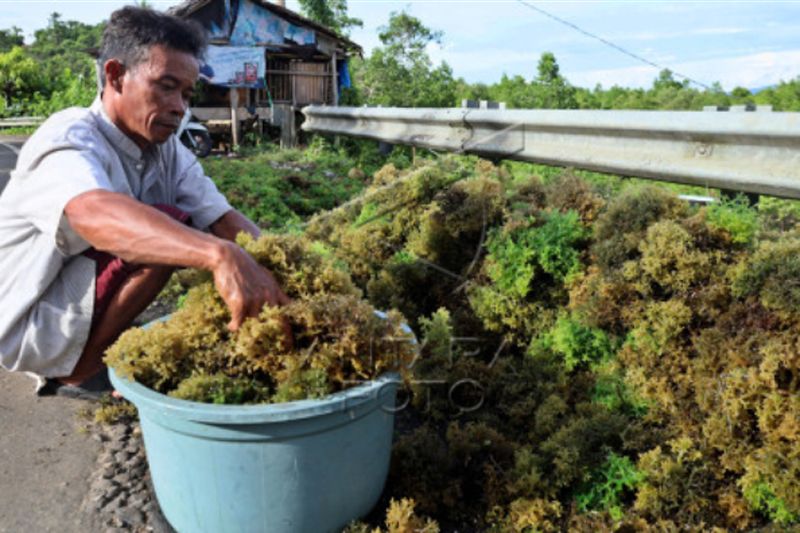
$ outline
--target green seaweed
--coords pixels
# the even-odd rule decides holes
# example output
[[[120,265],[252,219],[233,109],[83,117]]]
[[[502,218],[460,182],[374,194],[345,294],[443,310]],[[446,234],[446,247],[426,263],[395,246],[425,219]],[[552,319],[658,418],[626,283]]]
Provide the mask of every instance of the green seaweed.
[[[758,212],[750,206],[748,199],[743,194],[731,199],[727,199],[711,204],[707,209],[707,222],[712,228],[724,230],[730,234],[731,242],[740,245],[747,245],[753,242],[760,227],[760,222]]]
[[[608,455],[605,462],[591,474],[590,479],[586,484],[585,488],[576,494],[578,509],[582,512],[593,510],[603,510],[608,512],[613,519],[618,520],[622,519],[624,515],[623,507],[625,498],[634,494],[637,487],[644,479],[644,475],[636,469],[635,465],[628,457],[619,455],[611,451]]]
[[[579,367],[585,368],[607,361],[613,357],[615,350],[613,343],[606,333],[600,329],[587,326],[571,316],[560,316],[550,331],[535,340],[531,348],[533,350],[550,350],[562,357],[565,367],[569,372]]]

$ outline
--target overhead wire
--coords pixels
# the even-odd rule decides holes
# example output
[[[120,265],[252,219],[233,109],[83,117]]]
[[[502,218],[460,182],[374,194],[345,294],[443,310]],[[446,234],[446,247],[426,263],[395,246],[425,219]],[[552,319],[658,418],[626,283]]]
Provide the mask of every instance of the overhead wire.
[[[616,44],[604,38],[583,29],[578,26],[547,11],[525,0],[516,0],[521,4],[541,14],[573,29],[586,36],[596,40],[638,61],[657,68],[661,70],[669,70],[672,74],[704,88],[708,90],[713,90],[710,86],[706,84],[647,59]]]

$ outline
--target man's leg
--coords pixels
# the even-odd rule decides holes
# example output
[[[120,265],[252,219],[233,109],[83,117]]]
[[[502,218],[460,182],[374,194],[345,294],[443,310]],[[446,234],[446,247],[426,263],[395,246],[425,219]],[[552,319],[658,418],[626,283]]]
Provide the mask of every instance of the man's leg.
[[[168,266],[146,265],[131,265],[109,254],[91,249],[83,254],[95,260],[97,271],[94,317],[89,336],[81,356],[71,375],[59,378],[58,381],[66,385],[79,385],[105,368],[102,358],[106,349],[130,326],[133,321],[157,296],[168,281],[175,268]],[[174,206],[158,204],[153,206],[182,223],[189,223],[189,215]]]
[[[79,385],[104,368],[102,357],[105,351],[133,321],[157,296],[169,280],[174,268],[166,266],[144,266],[132,272],[115,293],[107,307],[93,325],[87,342],[78,363],[70,376],[59,378],[60,382],[67,385]]]

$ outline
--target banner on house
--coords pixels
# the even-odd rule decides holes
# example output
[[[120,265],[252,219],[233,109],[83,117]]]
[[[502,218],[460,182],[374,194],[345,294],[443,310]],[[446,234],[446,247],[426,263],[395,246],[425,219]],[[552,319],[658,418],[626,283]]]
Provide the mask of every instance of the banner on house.
[[[316,43],[316,33],[312,29],[294,25],[252,1],[243,0],[239,2],[238,13],[234,27],[231,33],[229,42],[233,45],[276,44],[282,45],[289,43],[294,43],[298,45],[312,45]]]
[[[207,49],[205,62],[200,69],[200,75],[203,80],[211,84],[232,87],[238,87],[261,88],[265,87],[265,50],[260,47],[211,46]]]

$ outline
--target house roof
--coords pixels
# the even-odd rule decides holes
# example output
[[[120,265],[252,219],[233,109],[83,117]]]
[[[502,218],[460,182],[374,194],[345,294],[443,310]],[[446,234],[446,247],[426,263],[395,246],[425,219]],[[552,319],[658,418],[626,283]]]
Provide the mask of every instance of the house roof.
[[[293,11],[267,0],[249,0],[255,4],[274,13],[278,16],[297,25],[309,27],[330,37],[340,43],[344,49],[349,50],[360,55],[364,52],[361,46],[331,29],[307,18]],[[185,18],[190,16],[197,11],[207,5],[219,0],[185,0],[184,2],[168,9],[167,12],[178,17]]]

